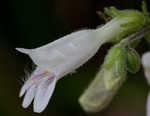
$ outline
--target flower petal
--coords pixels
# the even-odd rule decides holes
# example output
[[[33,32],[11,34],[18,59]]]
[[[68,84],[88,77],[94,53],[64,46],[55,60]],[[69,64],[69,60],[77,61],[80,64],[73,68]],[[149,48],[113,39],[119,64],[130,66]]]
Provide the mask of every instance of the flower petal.
[[[31,53],[32,49],[28,49],[20,48],[16,48],[16,50],[22,53],[29,54]]]
[[[41,72],[40,68],[37,67],[35,71],[32,73],[31,77],[29,77],[29,78],[25,83],[21,89],[20,94],[19,92],[19,97],[22,97],[28,88],[30,88],[33,83],[33,80],[32,82],[34,75],[40,74],[39,73]],[[35,79],[36,79],[36,78],[35,77]]]
[[[38,87],[38,88],[34,101],[34,112],[41,113],[46,107],[47,106],[50,99],[54,90],[56,83],[56,78],[53,78],[49,79],[49,78],[45,80],[43,78],[43,83],[42,81]]]
[[[150,85],[150,52],[146,52],[148,53],[144,53],[144,55],[142,57],[142,64],[144,68],[144,70],[145,76],[149,85]]]
[[[147,99],[147,115],[145,116],[150,116],[150,91]]]
[[[26,88],[27,87],[23,86],[20,91],[19,96],[20,97],[21,97],[25,94],[26,90]]]
[[[34,86],[33,86],[30,88],[29,89],[26,94],[24,98],[24,100],[22,106],[23,108],[27,108],[31,103],[36,93],[37,88]]]

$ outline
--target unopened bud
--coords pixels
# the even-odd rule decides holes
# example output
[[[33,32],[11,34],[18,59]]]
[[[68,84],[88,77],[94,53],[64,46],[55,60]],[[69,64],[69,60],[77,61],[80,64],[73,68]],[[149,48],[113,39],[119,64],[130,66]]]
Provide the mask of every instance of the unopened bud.
[[[140,67],[140,58],[138,54],[134,49],[130,48],[131,49],[127,49],[127,70],[132,73],[135,73],[139,71]]]
[[[117,91],[125,80],[126,79],[126,75],[125,58],[125,50],[120,44],[118,45],[117,45],[111,49],[105,59],[104,63],[95,78],[91,83],[84,93],[83,93],[79,99],[79,101],[84,110],[88,112],[97,112],[101,110],[107,106],[110,102]]]

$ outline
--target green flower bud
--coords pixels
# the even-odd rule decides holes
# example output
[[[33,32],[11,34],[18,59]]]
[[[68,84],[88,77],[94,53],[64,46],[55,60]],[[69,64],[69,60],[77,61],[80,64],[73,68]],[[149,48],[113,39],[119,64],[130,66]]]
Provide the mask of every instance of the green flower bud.
[[[84,93],[83,93],[79,99],[79,101],[84,110],[88,112],[96,112],[101,110],[107,106],[110,102],[117,91],[125,80],[126,78],[126,73],[125,58],[126,60],[125,54],[125,50],[122,46],[122,44],[120,45],[121,44],[114,46],[109,52],[105,59],[104,63],[101,68],[99,72],[97,74],[95,78],[91,83]]]
[[[140,67],[140,57],[136,51],[134,49],[130,48],[131,49],[127,49],[127,70],[132,73],[135,73],[139,71]]]
[[[127,71],[126,61],[128,60],[129,64],[128,68],[134,72],[138,71],[138,69],[137,69],[133,71],[133,67],[138,67],[138,60],[137,56],[133,53],[129,53],[130,58],[129,56],[127,59],[127,52],[125,47],[128,43],[129,44],[127,39],[127,41],[123,41],[119,44],[114,46],[108,53],[108,54],[105,58],[105,60],[100,70],[97,74],[95,78],[79,99],[79,101],[84,110],[88,112],[96,112],[101,110],[107,106],[110,102],[115,94],[122,84],[126,79],[126,75]],[[110,42],[118,42],[125,37],[140,30],[143,26],[147,24],[147,22],[144,15],[140,12],[135,10],[119,10],[113,7],[105,9],[106,13],[112,17],[112,19],[103,26],[95,31],[96,32],[95,36],[101,38],[106,37],[104,38],[106,39],[101,41]],[[131,62],[133,59],[133,65]],[[102,32],[104,33],[99,33]]]
[[[110,41],[113,42],[118,42],[123,38],[129,35],[138,31],[147,23],[146,21],[146,17],[143,13],[136,10],[119,10],[114,7],[109,7],[111,8],[105,8],[105,12],[110,16],[114,19],[111,20],[115,19],[116,18],[119,20],[124,20],[122,19],[126,20],[124,19],[128,20],[127,22],[120,25],[120,30],[115,38]]]
[[[126,51],[125,53],[125,48],[121,45],[123,44],[119,44],[119,45],[114,46],[109,52],[105,59],[104,66],[104,73],[105,79],[104,77],[105,86],[108,90],[111,89],[113,89],[116,83],[118,83],[118,81],[119,81],[121,77],[126,75],[125,66],[126,57],[125,55]]]

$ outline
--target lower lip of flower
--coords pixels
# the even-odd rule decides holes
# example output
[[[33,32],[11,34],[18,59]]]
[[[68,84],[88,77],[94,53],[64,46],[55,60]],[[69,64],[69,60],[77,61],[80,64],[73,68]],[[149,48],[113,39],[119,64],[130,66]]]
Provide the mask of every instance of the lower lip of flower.
[[[27,91],[33,86],[35,85],[35,87],[38,87],[41,81],[40,80],[47,76],[48,76],[48,80],[51,81],[51,79],[55,77],[55,75],[54,74],[49,72],[50,71],[44,71],[44,72],[34,75],[31,77],[31,81],[33,81],[33,84],[32,82],[31,86],[30,85],[27,89]]]

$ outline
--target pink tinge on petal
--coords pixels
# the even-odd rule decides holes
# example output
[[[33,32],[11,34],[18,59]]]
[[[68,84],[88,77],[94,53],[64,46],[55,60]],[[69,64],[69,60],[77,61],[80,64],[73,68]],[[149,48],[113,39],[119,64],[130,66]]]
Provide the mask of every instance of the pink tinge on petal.
[[[24,98],[22,106],[25,108],[27,108],[31,103],[34,98],[37,99],[37,98],[41,98],[42,95],[43,97],[43,99],[49,99],[51,95],[51,90],[52,92],[55,86],[55,83],[56,79],[54,74],[51,73],[51,74],[47,72],[46,72],[44,73],[43,73],[35,75],[37,77],[42,76],[42,78],[35,83],[30,82],[32,83],[30,85],[26,90],[26,94]],[[41,110],[45,107],[47,107],[45,106],[49,103],[46,104],[46,103],[42,104],[41,104],[43,108],[41,109],[41,108],[39,109],[35,108],[35,112],[37,112]],[[42,90],[43,94],[39,93],[40,90]],[[50,95],[46,92],[50,91]],[[34,97],[37,96],[38,93],[39,97]],[[49,87],[51,88],[49,91]],[[48,94],[45,94],[46,93]]]
[[[28,88],[30,88],[33,83],[32,79],[32,75],[38,74],[40,74],[38,73],[42,71],[37,67],[35,71],[34,69],[34,72],[32,74],[27,80],[22,87],[20,93],[19,92],[19,97],[22,97],[25,93]]]
[[[31,85],[25,90],[27,91],[34,85],[36,85],[35,88],[40,84],[40,78],[41,80],[44,76],[45,77],[44,73],[42,73],[40,74],[34,75],[32,76],[30,82],[31,80]]]
[[[48,85],[54,80],[55,76],[52,72],[51,74],[49,74],[46,80],[48,81],[46,81],[44,86],[48,87],[46,86]],[[36,85],[35,87],[38,88],[38,85],[39,87],[42,82],[43,81],[41,81],[39,81]]]
[[[48,72],[49,71],[44,71],[40,69],[37,67],[35,71],[34,71],[30,77],[25,83],[21,89],[19,96],[20,97],[22,97],[26,91],[28,91],[33,85],[37,85],[37,87],[40,83],[40,80],[44,78],[49,75],[51,74]],[[52,76],[53,74],[51,72]]]
[[[34,101],[34,112],[40,113],[41,112],[45,109],[48,104],[49,101],[51,97],[55,87],[56,83],[57,79],[56,81],[55,75],[51,74],[50,74],[48,78],[48,79],[43,80],[39,86],[38,87]]]
[[[31,85],[27,88],[27,92],[30,87],[32,87],[33,85],[36,85],[35,87],[38,87],[39,84],[42,82],[40,80],[42,79],[48,75],[49,75],[49,79],[50,77],[54,77],[55,75],[53,73],[50,74],[50,73],[45,71],[45,72],[44,72],[34,75],[31,77],[30,81],[31,81]],[[52,76],[51,76],[52,75]]]

